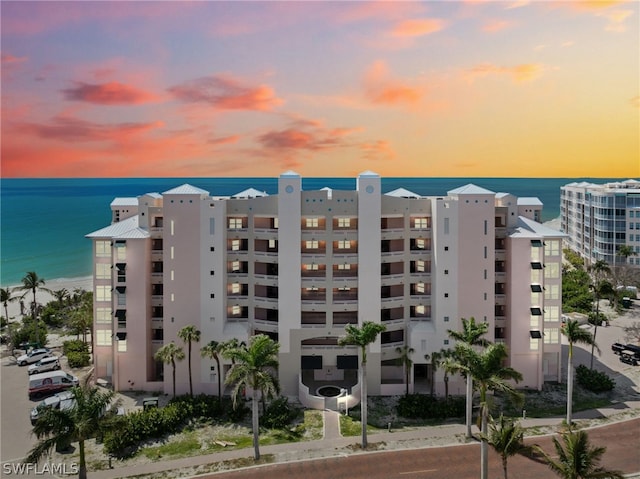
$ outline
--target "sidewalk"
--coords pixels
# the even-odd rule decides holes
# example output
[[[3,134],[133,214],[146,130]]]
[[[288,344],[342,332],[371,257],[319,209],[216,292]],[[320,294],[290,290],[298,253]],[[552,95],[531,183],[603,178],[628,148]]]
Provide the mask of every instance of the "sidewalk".
[[[342,437],[339,430],[339,413],[332,411],[324,411],[324,438],[320,440],[263,446],[260,449],[261,455],[273,455],[277,463],[327,457],[333,457],[355,453],[346,447],[360,444],[360,436]],[[466,443],[465,437],[466,426],[461,424],[417,428],[407,431],[392,432],[387,431],[368,435],[370,444],[385,442],[387,450],[426,447],[433,445],[441,446],[462,444]],[[98,471],[89,473],[92,479],[114,479],[147,474],[154,474],[177,469],[192,469],[198,466],[242,458],[250,458],[254,455],[251,448],[219,452],[206,455],[156,462],[134,466],[119,467],[116,462],[113,469]],[[640,409],[640,401],[627,401],[603,408],[574,413],[574,420],[600,419],[619,414],[625,410]],[[548,426],[557,426],[563,423],[563,417],[522,419],[521,425],[526,428]],[[189,471],[185,471],[185,475],[189,475]]]

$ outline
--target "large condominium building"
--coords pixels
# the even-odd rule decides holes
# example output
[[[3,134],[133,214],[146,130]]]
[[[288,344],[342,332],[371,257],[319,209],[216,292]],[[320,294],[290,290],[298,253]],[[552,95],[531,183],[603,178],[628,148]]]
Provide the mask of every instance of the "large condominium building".
[[[312,406],[324,407],[316,392],[322,385],[335,385],[358,397],[358,349],[337,345],[346,325],[372,321],[387,326],[367,354],[368,388],[372,395],[402,394],[405,390],[405,372],[398,361],[403,346],[413,349],[408,389],[415,391],[444,390],[443,373],[433,375],[428,355],[454,345],[447,331],[461,328],[460,318],[474,318],[489,325],[488,339],[509,345],[509,365],[525,375],[521,386],[540,389],[545,381],[559,381],[561,373],[561,246],[563,234],[537,223],[543,205],[535,198],[519,198],[468,184],[439,197],[423,197],[403,189],[383,193],[379,175],[368,171],[358,176],[355,191],[320,190],[303,192],[301,176],[291,171],[279,176],[277,194],[272,195],[249,189],[230,197],[218,197],[187,184],[165,192],[113,200],[111,225],[87,235],[93,241],[95,310],[94,366],[97,375],[111,381],[116,389],[172,391],[171,371],[153,358],[157,349],[172,341],[183,346],[177,331],[190,324],[201,330],[201,339],[192,356],[194,392],[218,393],[216,363],[197,354],[199,347],[211,341],[245,340],[262,332],[280,343],[278,374],[283,393]],[[187,360],[178,364],[177,394],[188,391]],[[462,379],[453,377],[448,385],[451,393],[464,393]],[[224,377],[231,364],[224,363],[222,373]]]
[[[618,265],[626,262],[631,265],[640,266],[640,181],[630,179],[625,181],[600,184],[585,182],[574,182],[561,187],[561,228],[567,235],[567,246],[578,253],[590,264],[602,259],[610,265]],[[631,246],[636,254],[625,258],[617,254],[621,245]]]

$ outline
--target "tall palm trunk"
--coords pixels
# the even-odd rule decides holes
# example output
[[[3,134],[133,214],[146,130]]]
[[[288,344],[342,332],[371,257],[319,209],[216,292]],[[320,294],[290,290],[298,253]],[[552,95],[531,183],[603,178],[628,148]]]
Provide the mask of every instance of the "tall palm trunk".
[[[173,392],[173,396],[175,399],[176,393],[176,365],[174,360],[172,360],[172,372]]]
[[[79,440],[79,468],[78,475],[79,479],[87,479],[87,471],[85,455],[85,447],[84,440]]]
[[[258,388],[252,388],[252,423],[253,433],[254,455],[255,460],[260,460],[259,441],[259,409],[258,392]]]
[[[470,374],[467,374],[466,381],[466,429],[467,427],[466,435],[467,439],[472,437],[471,425],[472,423],[472,414],[473,392],[473,380]]]
[[[486,392],[481,390],[481,431],[482,435],[481,442],[481,479],[488,479],[488,442],[487,438],[488,426],[488,407],[486,403]],[[505,475],[506,473],[506,467],[505,469]]]
[[[217,355],[216,355],[215,359],[217,367],[218,377],[218,402],[220,406],[222,402],[222,372],[220,366],[220,361]]]
[[[189,378],[190,396],[193,396],[192,379],[191,358],[191,353],[192,345],[191,340],[189,340],[188,345],[188,368]]]
[[[444,381],[445,385],[445,400],[448,400],[449,396],[449,378],[447,374],[445,373]]]
[[[569,427],[572,421],[572,409],[573,387],[573,344],[569,341],[568,356],[567,386],[567,409],[566,422]]]
[[[367,448],[367,390],[366,367],[366,360],[363,360],[361,364],[361,415],[362,437],[362,448],[365,449]],[[365,353],[363,349],[363,358]]]
[[[593,370],[595,343],[598,325],[600,321],[599,312],[599,299],[597,295],[596,297],[596,315],[594,323],[594,329],[593,338],[594,342],[591,346],[591,350],[590,369]]]

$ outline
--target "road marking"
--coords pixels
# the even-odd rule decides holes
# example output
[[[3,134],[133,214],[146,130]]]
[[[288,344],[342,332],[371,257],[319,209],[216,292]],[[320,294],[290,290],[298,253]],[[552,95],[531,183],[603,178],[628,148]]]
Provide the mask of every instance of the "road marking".
[[[431,469],[427,470],[422,470],[412,471],[402,472],[398,473],[401,475],[410,474],[415,474],[429,472],[434,472],[438,470],[436,469]]]

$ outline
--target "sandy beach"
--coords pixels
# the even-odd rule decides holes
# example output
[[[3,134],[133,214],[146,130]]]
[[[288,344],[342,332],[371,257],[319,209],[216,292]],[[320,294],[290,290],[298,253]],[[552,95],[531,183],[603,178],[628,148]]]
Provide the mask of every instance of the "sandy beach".
[[[47,280],[45,277],[45,284],[42,286],[52,291],[58,291],[65,288],[70,294],[76,289],[83,289],[87,291],[91,291],[93,287],[91,276],[77,278],[66,278]],[[12,297],[18,298],[26,292],[23,302],[27,313],[32,299],[32,292],[28,291],[14,290],[22,286],[15,284],[7,287],[13,291]],[[11,321],[16,321],[21,319],[20,308],[20,300],[17,299],[8,303],[8,314]],[[38,289],[36,293],[36,297],[39,304],[45,305],[49,302],[55,299],[54,296],[46,291]],[[2,307],[1,316],[5,315],[4,307]]]

